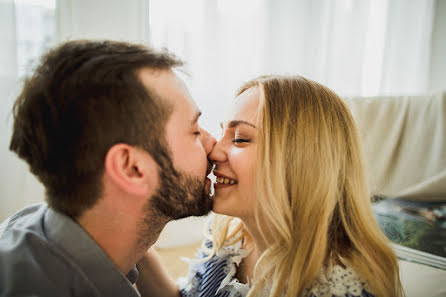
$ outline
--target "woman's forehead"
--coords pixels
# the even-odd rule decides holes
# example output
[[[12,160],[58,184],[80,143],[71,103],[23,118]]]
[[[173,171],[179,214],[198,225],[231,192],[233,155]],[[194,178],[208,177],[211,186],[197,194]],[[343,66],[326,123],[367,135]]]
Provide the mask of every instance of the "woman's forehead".
[[[255,124],[257,119],[258,110],[258,106],[260,101],[260,91],[258,87],[253,87],[248,89],[244,92],[238,96],[236,98],[233,102],[230,109],[228,114],[226,117],[226,121],[239,120],[247,121]]]

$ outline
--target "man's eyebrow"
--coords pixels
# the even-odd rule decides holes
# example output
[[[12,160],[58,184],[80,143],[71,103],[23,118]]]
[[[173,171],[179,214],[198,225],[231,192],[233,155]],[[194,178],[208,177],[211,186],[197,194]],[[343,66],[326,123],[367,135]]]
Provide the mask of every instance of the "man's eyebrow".
[[[197,122],[199,118],[202,114],[202,113],[201,111],[197,111],[197,112],[193,120],[192,119],[192,124],[193,126],[196,122],[197,124]]]
[[[246,121],[240,120],[232,120],[234,121],[230,121],[227,125],[227,128],[233,128],[239,125],[245,124],[246,125],[250,126],[254,128],[256,128],[257,127],[253,124]],[[220,123],[220,126],[223,130],[223,123]]]

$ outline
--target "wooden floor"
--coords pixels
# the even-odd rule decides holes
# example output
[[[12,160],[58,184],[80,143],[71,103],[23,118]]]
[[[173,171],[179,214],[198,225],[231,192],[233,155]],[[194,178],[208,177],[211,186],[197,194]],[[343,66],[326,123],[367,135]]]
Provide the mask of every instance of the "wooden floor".
[[[201,243],[199,242],[192,245],[183,246],[174,248],[169,248],[165,249],[155,248],[161,258],[163,263],[175,281],[178,277],[185,276],[187,273],[189,264],[181,260],[180,257],[194,258],[199,248]]]

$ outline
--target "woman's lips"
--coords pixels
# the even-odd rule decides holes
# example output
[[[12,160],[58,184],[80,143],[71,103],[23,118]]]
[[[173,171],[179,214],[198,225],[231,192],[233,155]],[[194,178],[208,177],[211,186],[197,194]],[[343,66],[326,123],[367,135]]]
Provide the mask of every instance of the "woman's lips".
[[[229,187],[234,186],[238,184],[237,180],[232,179],[221,176],[216,176],[216,180],[214,184],[214,186],[216,189]]]
[[[214,173],[215,178],[214,187],[216,189],[220,189],[229,187],[234,186],[238,184],[238,181],[232,178],[214,170],[213,175]]]

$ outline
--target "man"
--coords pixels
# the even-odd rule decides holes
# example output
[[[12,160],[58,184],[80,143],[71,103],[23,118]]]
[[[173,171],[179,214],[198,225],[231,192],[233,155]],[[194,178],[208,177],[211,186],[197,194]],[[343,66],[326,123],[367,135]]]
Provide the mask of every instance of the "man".
[[[14,106],[14,125],[10,148],[29,164],[30,169],[45,186],[47,203],[27,207],[11,217],[0,239],[0,296],[139,296],[133,285],[137,278],[136,264],[156,240],[167,222],[184,217],[205,215],[211,210],[212,202],[209,193],[210,181],[206,178],[211,168],[207,158],[216,140],[198,126],[199,112],[182,80],[172,71],[182,63],[169,54],[141,46],[121,42],[105,41],[70,41],[51,51],[46,55],[32,77],[27,80]]]

